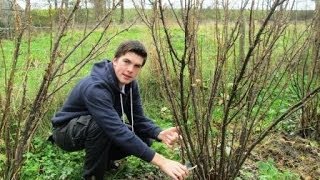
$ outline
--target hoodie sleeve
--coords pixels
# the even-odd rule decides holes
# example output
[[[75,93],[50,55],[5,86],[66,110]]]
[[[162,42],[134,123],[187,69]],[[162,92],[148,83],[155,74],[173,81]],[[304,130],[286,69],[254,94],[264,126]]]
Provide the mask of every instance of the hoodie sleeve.
[[[116,146],[118,146],[129,154],[140,158],[146,161],[150,162],[156,153],[151,149],[139,138],[124,125],[121,120],[117,112],[113,106],[112,92],[109,87],[104,84],[100,83],[93,83],[84,88],[82,93],[84,97],[83,98],[90,114],[91,114],[93,118],[102,129],[110,140],[113,141]]]
[[[153,121],[145,116],[144,113],[142,105],[139,91],[138,84],[136,81],[133,81],[132,85],[133,113],[134,124],[134,128],[137,134],[140,134],[141,136],[150,138],[157,139],[157,137],[162,130],[162,129],[153,123]],[[131,118],[130,112],[128,112],[126,113],[129,119]]]

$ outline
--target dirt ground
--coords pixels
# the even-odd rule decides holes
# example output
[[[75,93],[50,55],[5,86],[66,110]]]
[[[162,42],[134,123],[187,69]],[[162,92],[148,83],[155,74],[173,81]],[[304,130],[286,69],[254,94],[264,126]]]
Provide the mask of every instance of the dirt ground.
[[[313,141],[306,139],[300,137],[296,135],[287,135],[282,133],[280,134],[275,134],[268,137],[261,143],[257,146],[250,157],[246,162],[244,166],[245,169],[250,170],[250,169],[254,172],[257,168],[254,162],[261,161],[267,161],[270,157],[275,161],[276,167],[280,170],[288,170],[299,175],[300,179],[307,180],[320,180],[320,146],[319,142]]]
[[[258,168],[257,162],[262,161],[268,161],[271,157],[275,163],[276,168],[281,171],[289,171],[299,175],[301,180],[320,180],[320,143],[318,142],[302,138],[296,135],[288,135],[280,133],[276,133],[269,136],[253,150],[250,157],[246,161],[242,167],[240,174],[240,179],[250,180],[254,180],[259,179]],[[125,179],[133,179],[158,180],[168,179],[157,169],[153,172],[141,174],[138,177],[134,176],[129,176]],[[248,172],[254,176],[251,178],[243,178],[242,173],[246,173]]]

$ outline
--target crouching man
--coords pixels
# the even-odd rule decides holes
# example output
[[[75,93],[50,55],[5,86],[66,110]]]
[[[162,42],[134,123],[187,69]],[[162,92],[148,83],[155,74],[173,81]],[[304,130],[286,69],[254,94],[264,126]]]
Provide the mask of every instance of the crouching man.
[[[179,130],[175,127],[162,130],[149,119],[144,114],[140,97],[137,81],[135,80],[145,63],[147,58],[147,53],[144,46],[138,41],[126,41],[119,46],[112,61],[104,60],[95,64],[94,65],[90,74],[82,79],[73,89],[59,112],[56,113],[52,120],[53,130],[53,138],[56,144],[61,148],[67,151],[85,150],[84,170],[83,175],[84,179],[93,179],[102,180],[106,170],[110,169],[113,161],[132,155],[140,158],[157,166],[165,173],[173,179],[180,180],[185,179],[188,175],[187,167],[175,161],[166,158],[150,148],[151,142],[151,138],[162,142],[171,147],[179,138]]]

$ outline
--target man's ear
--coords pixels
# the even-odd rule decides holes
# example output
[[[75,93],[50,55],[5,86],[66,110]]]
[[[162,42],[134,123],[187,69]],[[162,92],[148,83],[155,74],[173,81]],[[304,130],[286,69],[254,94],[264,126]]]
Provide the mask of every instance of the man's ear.
[[[113,64],[116,64],[118,60],[117,58],[113,58],[112,61]]]

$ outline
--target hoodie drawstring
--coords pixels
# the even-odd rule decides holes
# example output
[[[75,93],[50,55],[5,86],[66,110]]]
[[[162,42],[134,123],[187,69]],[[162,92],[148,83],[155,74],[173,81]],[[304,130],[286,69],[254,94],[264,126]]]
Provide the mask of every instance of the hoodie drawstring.
[[[132,87],[130,87],[130,104],[131,118],[131,122],[132,130],[134,133],[134,128],[133,113],[133,102],[132,91]]]
[[[132,91],[132,87],[130,87],[130,105],[131,121],[131,126],[132,132],[134,132],[134,128],[133,113],[133,104]],[[122,93],[120,93],[120,102],[121,106],[122,116],[121,118],[124,124],[125,124],[124,112],[123,101]],[[124,92],[124,90],[125,86],[123,86],[121,91]]]
[[[123,102],[122,93],[120,93],[120,101],[122,114],[121,118],[124,124],[125,124],[124,111]]]

